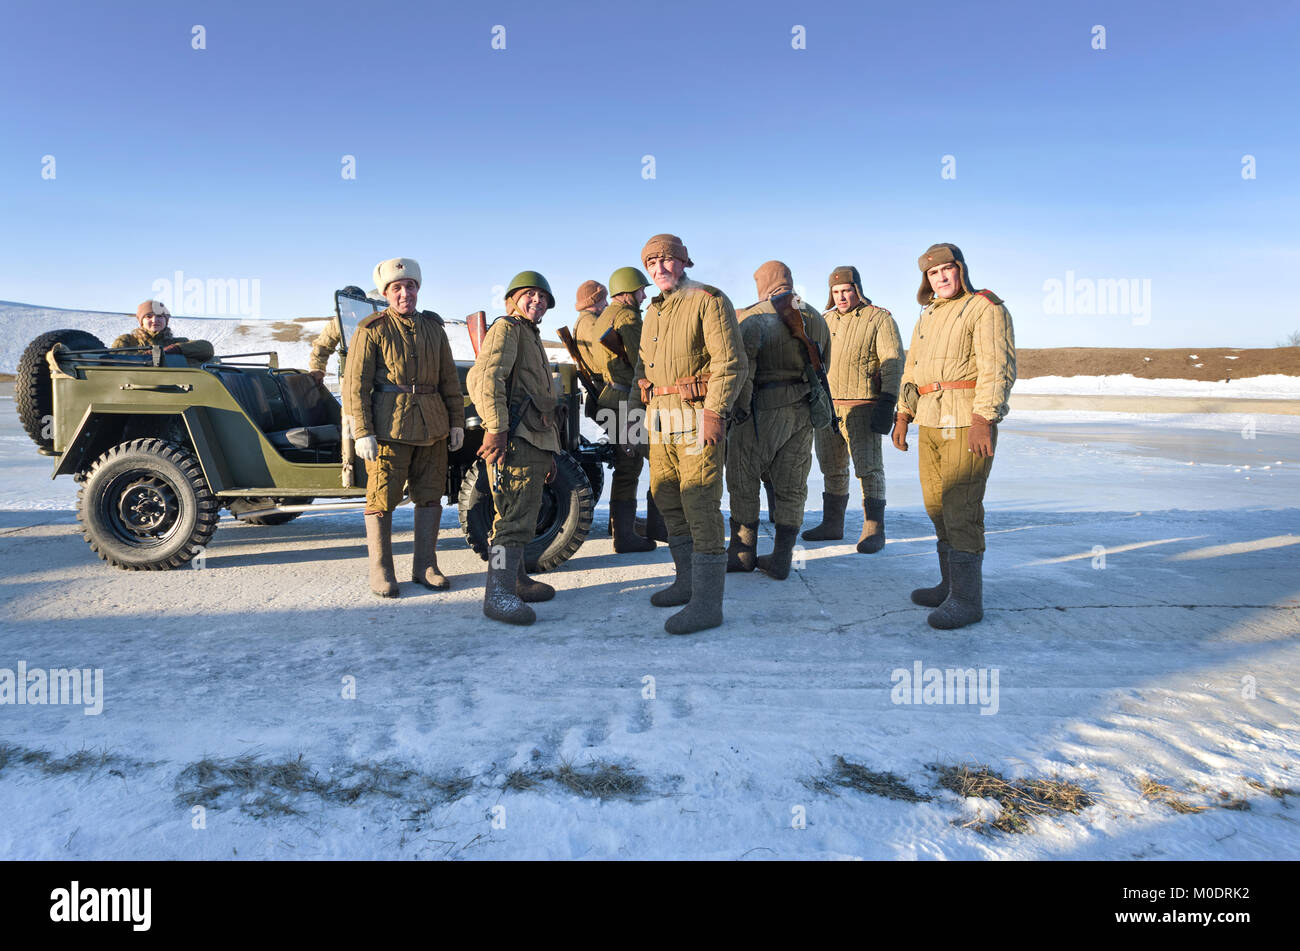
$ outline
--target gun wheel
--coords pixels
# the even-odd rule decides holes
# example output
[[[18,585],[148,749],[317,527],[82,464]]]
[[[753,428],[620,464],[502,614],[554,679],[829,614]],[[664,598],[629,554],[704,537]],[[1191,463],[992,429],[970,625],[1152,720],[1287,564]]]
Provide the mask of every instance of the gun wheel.
[[[525,548],[525,564],[529,573],[548,571],[567,561],[587,538],[593,519],[595,500],[587,477],[579,463],[568,452],[556,453],[557,473],[554,481],[544,487],[535,537]],[[475,462],[462,480],[458,504],[459,521],[471,548],[486,561],[494,513],[486,468],[481,460]]]

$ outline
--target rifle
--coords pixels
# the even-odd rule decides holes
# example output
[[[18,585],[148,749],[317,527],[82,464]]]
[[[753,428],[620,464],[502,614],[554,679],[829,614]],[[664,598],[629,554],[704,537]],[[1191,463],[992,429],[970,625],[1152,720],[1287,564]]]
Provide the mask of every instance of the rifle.
[[[830,422],[838,428],[838,417],[834,412],[834,405],[824,365],[817,347],[807,336],[801,311],[794,304],[795,296],[792,291],[786,291],[769,298],[778,316],[794,338],[804,345],[808,362],[806,374],[811,385],[821,387],[824,393],[825,404],[830,409]]]
[[[480,351],[487,330],[486,321],[486,315],[484,311],[479,311],[467,316],[466,323],[471,343],[476,359]]]
[[[562,326],[558,328],[557,333],[566,349],[574,360],[577,367],[577,373],[585,389],[593,398],[601,392],[603,386],[596,384],[595,377],[582,358],[571,332],[568,327]]]
[[[628,354],[621,335],[611,326],[600,338],[600,343],[609,351],[621,359],[630,368],[634,368],[634,364]]]

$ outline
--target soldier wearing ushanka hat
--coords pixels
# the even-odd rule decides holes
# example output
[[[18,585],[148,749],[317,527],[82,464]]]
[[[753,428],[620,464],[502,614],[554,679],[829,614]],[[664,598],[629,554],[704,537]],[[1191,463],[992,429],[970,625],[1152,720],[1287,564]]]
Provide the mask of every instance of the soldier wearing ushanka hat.
[[[1012,319],[1002,299],[991,291],[974,289],[964,257],[957,245],[942,243],[931,246],[918,260],[922,282],[916,299],[924,308],[913,331],[902,380],[901,397],[893,432],[894,447],[907,451],[907,427],[914,418],[919,426],[919,469],[925,507],[936,529],[941,578],[939,585],[912,591],[913,602],[936,609],[927,618],[931,626],[942,629],[960,628],[982,619],[982,565],[985,546],[983,500],[997,441],[997,425],[1009,412],[1009,395],[1016,378],[1016,357]]]
[[[435,313],[415,309],[422,278],[418,263],[406,257],[382,261],[373,269],[376,287],[388,301],[388,308],[362,320],[352,338],[345,372],[343,404],[349,414],[357,454],[366,462],[367,480],[365,515],[371,591],[381,598],[398,595],[392,555],[392,512],[402,500],[406,485],[415,511],[412,580],[429,588],[446,589],[450,585],[437,566],[436,546],[447,476],[447,454],[462,447],[466,405],[442,319]]]
[[[828,377],[838,423],[817,432],[816,451],[824,479],[822,523],[803,533],[804,540],[837,540],[843,537],[844,516],[849,497],[849,462],[861,486],[864,510],[863,528],[857,543],[857,552],[867,554],[878,552],[885,544],[884,514],[886,499],[881,439],[890,432],[902,372],[903,354],[899,329],[890,312],[874,304],[864,293],[858,268],[851,266],[836,267],[828,277],[829,295],[825,317],[831,337]]]

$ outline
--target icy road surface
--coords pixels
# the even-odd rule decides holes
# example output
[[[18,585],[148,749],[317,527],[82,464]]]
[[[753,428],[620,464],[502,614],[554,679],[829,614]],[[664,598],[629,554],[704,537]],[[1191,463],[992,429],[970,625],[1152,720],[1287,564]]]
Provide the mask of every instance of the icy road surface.
[[[1300,858],[1300,489],[1300,418],[1018,414],[1003,426],[988,499],[985,622],[960,632],[933,632],[907,592],[936,579],[932,529],[920,505],[914,457],[887,450],[889,544],[875,557],[853,553],[862,518],[855,489],[844,543],[810,543],[790,580],[728,575],[724,628],[672,639],[647,595],[672,575],[668,551],[618,557],[599,533],[547,580],[560,590],[528,630],[494,624],[481,617],[483,565],[465,546],[448,507],[439,561],[455,589],[440,595],[403,583],[401,599],[385,603],[367,593],[360,516],[311,514],[282,527],[260,528],[223,520],[200,570],[134,574],[105,567],[79,537],[71,479],[49,480],[50,460],[38,456],[0,400],[0,690],[5,669],[102,668],[102,714],[71,705],[0,705],[0,856],[7,858],[1203,858]],[[1030,834],[982,833],[963,824],[997,815],[998,806],[938,788],[932,764],[986,764],[1009,777],[1060,777],[1084,786],[1096,802],[1079,813],[1035,820]],[[897,703],[919,697],[895,687],[918,667],[981,671],[993,691],[960,703]],[[838,757],[895,776],[930,801],[908,802],[819,784]],[[567,763],[576,772],[614,764],[640,785],[584,797],[558,779]],[[397,515],[398,578],[410,569],[410,508]],[[1200,812],[1183,814],[1139,791],[1149,778]],[[815,463],[806,526],[817,522],[821,487]]]

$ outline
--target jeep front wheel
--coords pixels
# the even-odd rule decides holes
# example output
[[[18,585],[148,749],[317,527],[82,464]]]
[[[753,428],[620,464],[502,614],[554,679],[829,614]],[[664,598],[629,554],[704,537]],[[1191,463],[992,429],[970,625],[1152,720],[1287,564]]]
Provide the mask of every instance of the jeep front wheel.
[[[125,442],[108,450],[93,463],[78,495],[78,515],[86,541],[101,559],[116,567],[131,570],[167,570],[185,565],[208,543],[218,524],[220,505],[207,484],[195,454],[177,444],[152,437]]]

